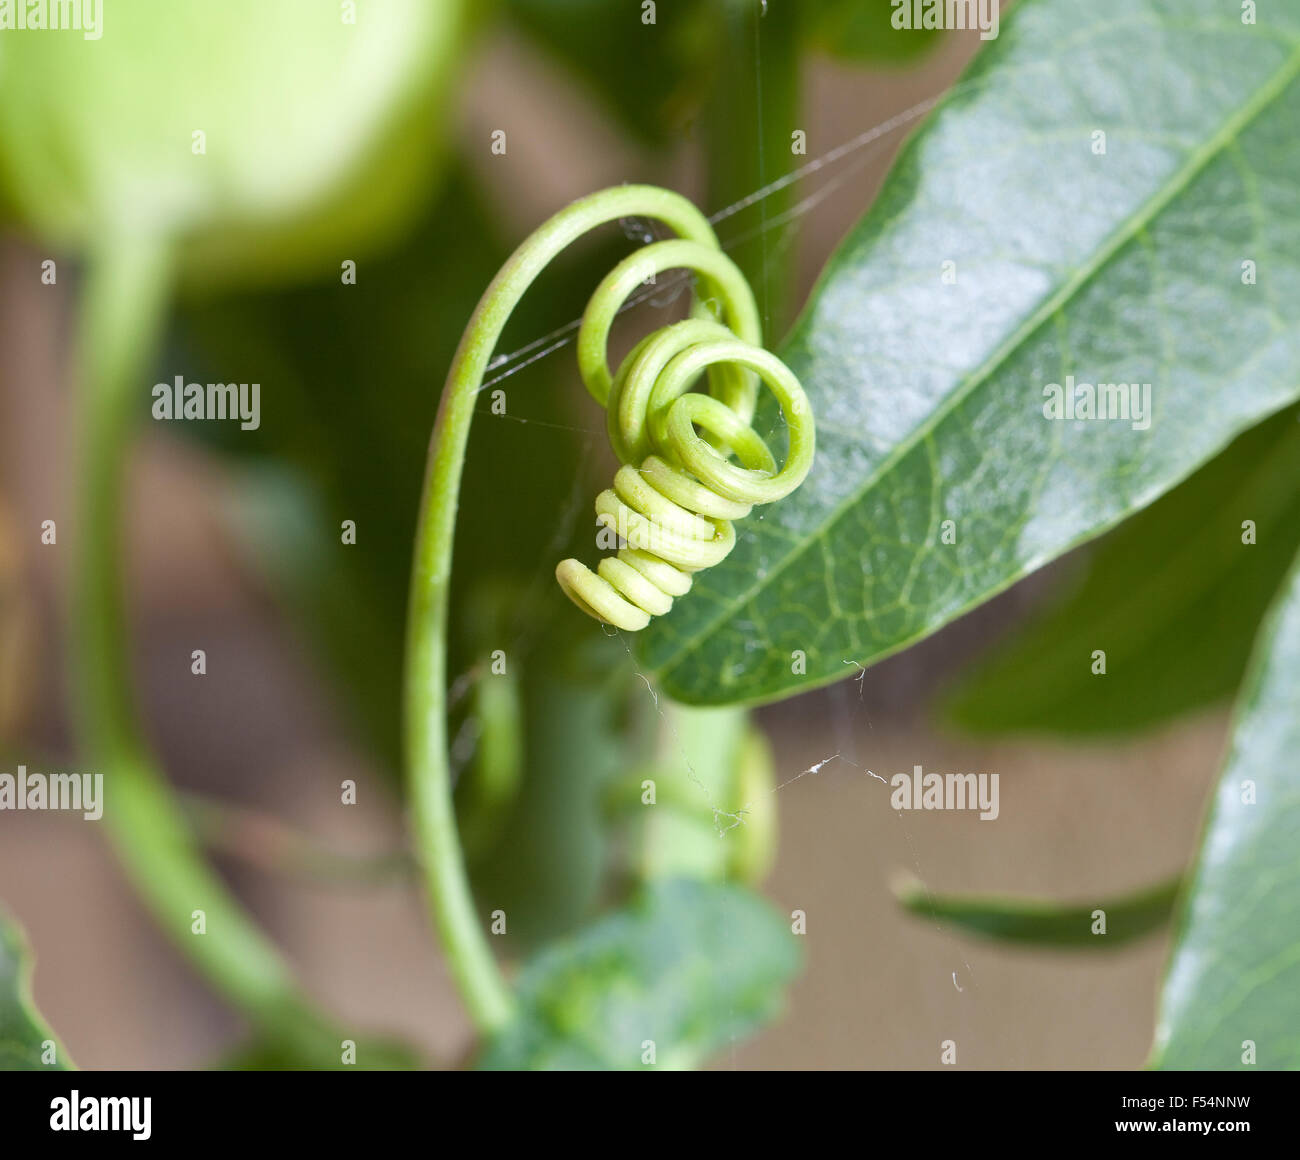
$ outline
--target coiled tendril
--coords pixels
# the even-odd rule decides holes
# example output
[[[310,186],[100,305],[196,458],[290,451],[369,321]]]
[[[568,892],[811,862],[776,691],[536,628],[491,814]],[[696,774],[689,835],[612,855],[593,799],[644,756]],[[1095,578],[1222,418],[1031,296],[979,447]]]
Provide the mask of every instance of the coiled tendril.
[[[606,409],[611,445],[623,465],[596,501],[597,520],[627,545],[600,562],[596,573],[574,558],[561,561],[555,572],[561,587],[579,608],[596,618],[631,632],[641,629],[691,588],[693,573],[721,562],[736,544],[733,521],[794,491],[809,473],[814,453],[814,422],[805,393],[791,369],[761,346],[761,326],[752,291],[738,267],[723,253],[708,224],[693,237],[650,243],[615,267],[598,286],[584,313],[578,339],[579,370],[589,392]],[[608,335],[616,313],[635,290],[660,272],[683,268],[697,275],[690,318],[658,330],[638,342],[611,377],[607,361]],[[786,462],[779,468],[767,444],[751,425],[760,381],[768,386],[778,401],[790,434]],[[703,374],[708,393],[692,390]]]
[[[447,650],[453,550],[462,474],[476,402],[509,316],[528,288],[554,257],[591,229],[627,217],[655,218],[678,235],[678,240],[651,244],[613,270],[593,295],[580,328],[578,349],[583,378],[597,400],[608,407],[611,438],[625,467],[599,504],[616,523],[623,508],[668,537],[649,548],[630,547],[593,574],[571,560],[556,569],[562,583],[583,609],[624,628],[637,629],[689,587],[691,573],[722,558],[735,541],[730,521],[787,493],[806,476],[813,456],[813,425],[805,397],[790,370],[761,348],[758,314],[745,278],[721,252],[710,224],[688,200],[657,187],[630,185],[600,191],[566,206],[529,236],[498,271],[473,312],[448,372],[431,441],[415,544],[408,621],[405,696],[406,746],[413,816],[429,897],[450,967],[479,1027],[489,1033],[509,1022],[513,1003],[478,918],[460,851],[447,755]],[[643,339],[612,378],[606,366],[609,327],[624,299],[652,273],[678,266],[693,270],[698,278],[691,318]],[[750,427],[760,379],[774,390],[789,426],[789,453],[779,472],[764,441]],[[690,393],[702,371],[708,374],[709,394]]]

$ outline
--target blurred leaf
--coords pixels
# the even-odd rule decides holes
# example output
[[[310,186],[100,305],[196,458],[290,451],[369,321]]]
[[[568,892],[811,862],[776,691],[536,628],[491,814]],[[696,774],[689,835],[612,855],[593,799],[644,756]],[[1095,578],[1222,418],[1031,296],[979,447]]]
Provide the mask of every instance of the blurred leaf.
[[[915,916],[948,923],[962,931],[997,941],[1025,944],[1039,948],[1053,948],[1111,950],[1159,929],[1172,915],[1182,879],[1176,878],[1131,894],[1081,903],[1064,903],[1052,900],[988,895],[934,895],[919,882],[910,880],[895,887],[895,894],[901,905]],[[1105,912],[1106,933],[1092,933],[1097,909]]]
[[[35,1008],[31,995],[31,962],[25,942],[18,928],[0,915],[0,1071],[31,1070],[68,1070],[72,1066],[66,1052]],[[57,1062],[49,1064],[42,1063],[43,1045],[48,1040],[55,1044]]]
[[[1089,734],[1141,729],[1233,695],[1245,671],[1255,630],[1300,544],[1300,422],[1292,408],[1248,432],[1196,474],[1103,539],[1090,559],[1086,577],[1072,594],[966,675],[944,710],[959,727],[978,733],[1029,731]],[[1089,658],[1095,648],[1107,652],[1105,677],[1093,676]],[[1243,545],[1243,521],[1255,523],[1256,543]]]
[[[921,28],[897,29],[891,22],[899,0],[800,0],[807,5],[806,25],[810,43],[833,56],[857,62],[879,65],[908,65],[941,43],[942,31]]]
[[[1168,969],[1156,1031],[1153,1062],[1162,1069],[1227,1070],[1248,1064],[1263,1069],[1300,1069],[1300,778],[1300,715],[1297,711],[1297,690],[1300,686],[1300,562],[1298,558],[1263,629],[1243,687],[1224,769],[1203,836],[1198,863],[1180,910],[1176,946]],[[1254,1044],[1254,1059],[1243,1060],[1247,1040]]]
[[[1069,0],[1023,0],[924,128],[908,143],[875,204],[833,257],[782,354],[808,390],[817,420],[817,462],[799,491],[737,525],[737,547],[721,564],[698,575],[692,594],[640,634],[641,659],[673,698],[703,704],[763,702],[807,690],[898,652],[1060,555],[1150,504],[1249,428],[1300,397],[1300,250],[1294,225],[1300,157],[1290,145],[1300,110],[1300,8],[1277,8],[1258,26],[1223,20],[1217,0],[1104,0],[1081,7]],[[1044,386],[1080,382],[1153,384],[1150,428],[1128,422],[1051,421],[1044,412]],[[1253,254],[1260,283],[1243,284],[1242,261]],[[1094,155],[1092,132],[1103,125],[1109,150]],[[795,651],[806,656],[806,675],[791,670]]]
[[[219,1070],[273,1071],[288,1070],[345,1070],[380,1071],[418,1070],[422,1065],[415,1051],[409,1046],[390,1039],[377,1037],[360,1037],[333,1024],[327,1024],[308,1009],[286,1015],[283,1026],[263,1029],[217,1064]],[[345,1043],[349,1045],[350,1063],[343,1062]]]
[[[509,662],[515,665],[524,708],[523,781],[500,827],[476,853],[471,872],[475,894],[484,908],[506,910],[512,944],[526,950],[572,931],[591,918],[600,900],[600,888],[608,860],[607,824],[601,806],[606,785],[628,764],[630,747],[623,723],[630,682],[618,666],[627,656],[617,641],[601,638],[579,653],[534,651]],[[465,805],[458,792],[458,811]]]
[[[644,23],[641,0],[508,0],[512,18],[584,83],[630,129],[648,141],[663,144],[697,101],[707,65],[707,28],[702,18],[708,6],[707,0],[659,0],[654,23]]]
[[[487,1069],[642,1069],[646,1041],[653,1041],[658,1069],[689,1067],[773,1018],[781,1008],[783,989],[797,971],[801,954],[784,920],[762,899],[743,888],[685,880],[653,883],[633,905],[603,918],[577,936],[543,952],[524,969],[518,984],[519,1016],[488,1047],[479,1065]]]
[[[429,174],[447,118],[440,113],[462,19],[462,0],[388,0],[382,5],[359,5],[355,24],[344,23],[342,6],[308,0],[225,0],[221,3],[134,0],[128,5],[103,5],[102,40],[69,31],[5,36],[0,44],[0,191],[13,212],[55,246],[84,249],[115,231],[184,240],[177,256],[203,285],[235,275],[266,275],[309,264],[334,266],[364,246],[390,238]],[[194,132],[205,133],[205,153],[193,153]]]

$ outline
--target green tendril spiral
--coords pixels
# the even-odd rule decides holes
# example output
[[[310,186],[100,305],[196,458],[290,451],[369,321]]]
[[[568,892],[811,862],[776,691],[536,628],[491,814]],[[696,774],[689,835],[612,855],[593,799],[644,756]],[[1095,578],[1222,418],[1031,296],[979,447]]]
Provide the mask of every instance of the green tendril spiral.
[[[600,577],[567,560],[557,570],[566,589],[586,611],[628,629],[643,627],[653,610],[668,610],[672,597],[689,589],[691,573],[720,560],[735,543],[730,521],[789,492],[807,475],[813,455],[813,424],[805,396],[788,368],[760,347],[760,324],[752,293],[737,267],[722,252],[708,220],[687,200],[662,188],[628,185],[589,195],[554,215],[519,246],[487,287],[466,328],[451,365],[433,431],[415,544],[409,613],[405,708],[406,748],[416,841],[432,910],[453,976],[479,1029],[490,1035],[509,1021],[514,1003],[480,922],[460,850],[448,763],[446,650],[453,551],[461,473],[478,396],[504,327],[523,294],[556,255],[593,228],[624,218],[655,218],[679,237],[644,247],[605,277],[586,310],[578,341],[579,366],[590,391],[609,411],[611,439],[626,467],[597,507],[616,524],[623,509],[640,519],[642,532],[654,531],[654,549],[632,547],[602,565]],[[645,338],[612,377],[607,368],[607,339],[614,317],[624,302],[652,273],[683,267],[697,275],[691,318]],[[749,428],[761,379],[779,399],[790,431],[787,461],[779,471],[762,439]],[[701,373],[708,375],[708,395],[690,391]]]
[[[559,584],[580,610],[627,631],[639,631],[691,588],[693,573],[721,562],[736,544],[732,521],[746,517],[754,505],[771,503],[789,494],[804,480],[813,462],[815,435],[811,409],[797,377],[777,357],[761,347],[761,329],[753,294],[742,273],[721,249],[708,224],[693,237],[651,243],[619,264],[598,286],[584,313],[578,339],[578,367],[587,390],[607,411],[610,441],[623,466],[596,502],[597,520],[627,544],[592,571],[576,559],[563,560],[555,569]],[[672,269],[688,269],[697,276],[690,318],[654,332],[637,343],[612,377],[607,364],[608,333],[616,314],[634,291],[659,273]],[[766,384],[778,401],[790,435],[786,462],[779,470],[769,446],[751,426],[760,382]],[[692,390],[705,376],[708,394]]]

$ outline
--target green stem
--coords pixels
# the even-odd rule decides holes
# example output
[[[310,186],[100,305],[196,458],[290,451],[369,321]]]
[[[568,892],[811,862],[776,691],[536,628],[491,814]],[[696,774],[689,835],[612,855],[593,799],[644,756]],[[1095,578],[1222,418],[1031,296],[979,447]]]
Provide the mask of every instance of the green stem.
[[[656,801],[653,809],[640,808],[641,825],[633,871],[640,880],[691,877],[707,881],[732,880],[758,884],[770,868],[775,853],[776,825],[771,749],[743,706],[683,706],[660,696],[659,731],[652,763],[639,769],[606,800],[609,805],[621,802],[632,812],[642,802],[642,778],[654,780]]]
[[[130,669],[120,554],[124,468],[134,416],[146,407],[149,397],[142,371],[154,349],[165,313],[170,271],[166,251],[137,239],[123,239],[90,262],[86,287],[80,348],[83,427],[79,468],[77,533],[81,542],[73,584],[74,676],[85,749],[104,769],[105,822],[127,872],[166,933],[235,1005],[264,1025],[283,1026],[301,1006],[290,973],[274,946],[255,928],[203,860],[183,814],[154,763],[138,726],[127,674]],[[206,934],[192,933],[193,911],[204,911]]]
[[[656,806],[645,810],[636,869],[641,879],[692,877],[708,881],[724,880],[734,842],[744,836],[734,812],[746,804],[737,799],[737,756],[747,723],[747,710],[735,706],[693,708],[661,698],[659,731],[655,746]]]
[[[514,1004],[490,950],[472,898],[456,827],[448,762],[446,712],[446,649],[451,563],[461,475],[479,386],[510,314],[530,284],[557,254],[590,229],[623,217],[655,217],[683,237],[716,246],[708,221],[683,198],[664,190],[638,185],[602,191],[567,207],[531,235],[503,266],[476,307],[450,368],[432,438],[415,549],[408,626],[406,689],[406,744],[417,853],[422,863],[432,912],[453,976],[478,1029],[488,1035],[508,1022]],[[526,478],[509,486],[527,486]]]
[[[708,169],[708,201],[712,212],[731,206],[794,170],[806,158],[792,154],[792,131],[807,127],[800,119],[801,9],[797,0],[775,0],[767,5],[754,0],[723,0],[709,8],[718,47],[716,69],[704,116]],[[722,229],[729,253],[754,288],[768,339],[780,338],[790,320],[790,300],[794,284],[795,256],[787,230],[771,230],[768,223],[793,206],[794,184],[768,194],[728,217]]]

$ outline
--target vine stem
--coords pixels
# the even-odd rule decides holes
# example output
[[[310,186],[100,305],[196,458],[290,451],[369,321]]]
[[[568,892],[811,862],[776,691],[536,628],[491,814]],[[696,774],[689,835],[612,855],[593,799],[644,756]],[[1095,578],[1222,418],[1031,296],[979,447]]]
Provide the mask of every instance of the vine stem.
[[[625,216],[659,219],[681,237],[716,247],[716,237],[704,216],[683,197],[653,186],[625,186],[594,193],[559,212],[522,243],[494,278],[477,305],[451,364],[432,436],[416,539],[408,622],[405,704],[407,766],[419,857],[435,923],[456,984],[480,1033],[489,1036],[510,1020],[514,1001],[489,947],[484,928],[476,914],[456,826],[448,759],[446,651],[452,556],[461,477],[477,395],[508,318],[528,287],[558,253],[591,229]]]
[[[73,581],[72,630],[77,710],[86,751],[105,768],[105,823],[128,874],[166,933],[220,991],[259,1024],[292,1034],[310,1020],[288,969],[275,947],[253,924],[206,864],[182,811],[157,768],[139,728],[127,675],[130,669],[120,548],[125,466],[135,416],[148,405],[142,372],[157,342],[167,307],[172,268],[165,246],[137,237],[116,239],[90,259],[83,299],[79,349],[82,422],[78,490],[78,558]],[[193,911],[204,911],[206,934],[192,933]]]

